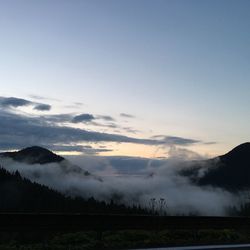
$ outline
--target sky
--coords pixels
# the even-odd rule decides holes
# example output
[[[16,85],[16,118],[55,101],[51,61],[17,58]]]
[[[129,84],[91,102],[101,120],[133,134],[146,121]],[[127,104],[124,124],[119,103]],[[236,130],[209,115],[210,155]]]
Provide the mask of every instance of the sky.
[[[48,147],[53,150],[71,154],[77,153],[107,155],[120,155],[150,157],[167,157],[169,148],[180,147],[207,156],[213,156],[225,153],[237,145],[249,140],[250,47],[250,2],[246,0],[212,0],[208,1],[192,0],[72,0],[45,0],[41,1],[27,0],[0,0],[0,126],[0,150],[17,149],[35,144]]]

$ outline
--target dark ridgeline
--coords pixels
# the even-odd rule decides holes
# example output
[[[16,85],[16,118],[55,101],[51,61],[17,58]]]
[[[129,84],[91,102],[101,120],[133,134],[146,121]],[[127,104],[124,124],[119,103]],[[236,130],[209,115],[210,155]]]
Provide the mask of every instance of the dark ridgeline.
[[[226,154],[209,160],[194,162],[191,167],[185,170],[181,171],[181,174],[189,177],[195,184],[203,186],[208,185],[225,189],[233,192],[237,192],[241,190],[250,189],[250,143],[245,143],[238,146]],[[203,173],[200,177],[199,172],[204,170],[204,175]]]
[[[9,158],[15,161],[32,165],[33,164],[41,164],[58,163],[64,173],[76,173],[81,174],[85,176],[87,176],[92,175],[87,171],[78,166],[71,163],[64,158],[56,154],[45,148],[37,146],[33,146],[20,150],[20,151],[0,153],[0,159],[3,158]],[[96,176],[93,175],[91,176],[97,180],[102,181],[101,179]]]
[[[232,150],[228,153],[217,158],[216,167],[209,170],[204,177],[199,180],[199,184],[204,185],[211,185],[221,187],[233,191],[237,191],[241,189],[250,189],[250,143],[245,143],[238,146]]]
[[[0,153],[0,156],[4,157],[8,157],[16,161],[21,162],[25,162],[31,164],[37,164],[58,163],[66,159],[60,156],[55,154],[47,149],[37,146],[31,146],[33,147],[29,147],[16,152],[12,152]]]

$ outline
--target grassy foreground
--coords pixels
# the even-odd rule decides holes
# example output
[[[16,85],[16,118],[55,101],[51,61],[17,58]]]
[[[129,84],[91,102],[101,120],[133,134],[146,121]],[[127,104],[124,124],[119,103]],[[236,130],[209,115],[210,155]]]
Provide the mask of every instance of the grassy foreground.
[[[41,237],[41,235],[21,234],[1,234],[0,249],[13,250],[42,250],[46,249],[51,250],[80,250],[84,249],[88,250],[105,249],[128,249],[139,248],[156,247],[190,245],[213,244],[250,243],[250,232],[245,231],[223,230],[201,230],[197,231],[183,230],[146,231],[138,230],[125,230],[127,231],[105,232],[101,234],[96,232],[84,232],[61,234],[53,234]]]

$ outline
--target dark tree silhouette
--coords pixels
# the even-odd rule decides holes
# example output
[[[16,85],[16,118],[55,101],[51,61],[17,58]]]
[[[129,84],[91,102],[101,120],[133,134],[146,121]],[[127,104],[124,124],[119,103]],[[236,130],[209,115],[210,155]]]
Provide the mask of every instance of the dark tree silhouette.
[[[0,166],[0,212],[35,212],[39,213],[43,212],[82,213],[120,214],[142,214],[147,213],[147,211],[137,206],[128,207],[122,204],[118,204],[112,200],[109,202],[98,201],[93,198],[85,199],[78,197],[68,197],[43,185],[34,183],[27,179],[22,177],[18,171],[11,173]]]

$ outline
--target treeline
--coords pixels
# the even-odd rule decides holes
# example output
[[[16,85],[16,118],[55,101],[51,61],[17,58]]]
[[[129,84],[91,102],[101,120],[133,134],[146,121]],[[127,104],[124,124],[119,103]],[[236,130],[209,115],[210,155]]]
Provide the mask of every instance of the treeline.
[[[35,183],[21,176],[19,172],[11,173],[0,166],[0,212],[4,212],[8,213],[12,212],[19,213],[87,213],[110,214],[146,214],[150,212],[138,206],[133,206],[131,207],[116,203],[114,200],[107,202],[101,202],[94,199],[95,198],[84,199],[80,197],[74,197],[74,198],[66,196],[61,193],[51,189],[46,186]]]
[[[239,216],[249,217],[250,215],[250,201],[248,200],[247,200],[241,204],[240,205],[238,209],[235,208],[234,211],[235,214]]]

